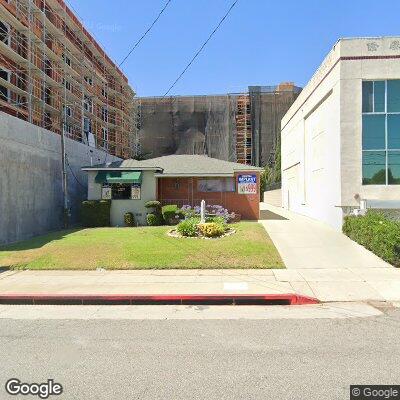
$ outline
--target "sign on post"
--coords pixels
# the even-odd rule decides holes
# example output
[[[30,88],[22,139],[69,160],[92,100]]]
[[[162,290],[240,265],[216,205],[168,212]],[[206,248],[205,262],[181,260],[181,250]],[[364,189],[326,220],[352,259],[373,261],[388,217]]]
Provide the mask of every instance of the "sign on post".
[[[254,174],[244,174],[242,175],[238,175],[238,193],[241,194],[257,194],[257,176]]]

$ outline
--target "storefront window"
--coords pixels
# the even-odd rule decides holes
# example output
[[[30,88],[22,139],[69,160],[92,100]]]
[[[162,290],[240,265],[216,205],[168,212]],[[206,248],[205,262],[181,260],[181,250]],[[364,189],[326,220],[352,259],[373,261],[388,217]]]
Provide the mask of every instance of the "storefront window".
[[[131,197],[131,184],[124,184],[116,183],[111,185],[112,191],[112,199],[119,200],[126,199],[130,199]]]
[[[388,185],[400,184],[400,80],[391,80],[381,81],[364,81],[362,85],[362,148],[363,152],[362,163],[363,185]]]
[[[232,178],[215,178],[199,179],[198,182],[198,189],[197,187],[198,192],[235,192],[235,180],[232,176]]]
[[[388,154],[388,183],[391,184],[400,184],[400,151],[389,151]]]
[[[386,180],[386,165],[385,161],[386,157],[386,153],[379,151],[363,151],[363,184],[368,185],[378,185],[385,184]]]

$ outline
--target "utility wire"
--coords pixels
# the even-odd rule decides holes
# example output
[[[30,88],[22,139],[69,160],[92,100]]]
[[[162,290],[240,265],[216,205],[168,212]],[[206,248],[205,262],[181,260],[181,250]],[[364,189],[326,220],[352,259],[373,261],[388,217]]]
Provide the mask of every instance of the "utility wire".
[[[71,174],[75,180],[82,188],[86,190],[86,186],[82,184],[76,176],[68,160],[68,158],[66,155],[66,163],[68,166],[70,170]]]
[[[134,45],[131,50],[130,50],[126,56],[121,62],[119,65],[120,68],[123,63],[124,63],[136,48],[144,38],[149,32],[156,23],[163,13],[169,4],[172,0],[167,0],[167,1],[162,10],[161,10],[156,18],[149,27],[140,38]]]
[[[229,14],[239,0],[235,0],[230,7],[226,13],[219,22],[217,26],[215,28],[211,33],[207,39],[196,53],[178,77],[162,97],[166,97],[168,94],[189,68],[191,65],[199,55],[210,40],[212,37],[217,31]]]

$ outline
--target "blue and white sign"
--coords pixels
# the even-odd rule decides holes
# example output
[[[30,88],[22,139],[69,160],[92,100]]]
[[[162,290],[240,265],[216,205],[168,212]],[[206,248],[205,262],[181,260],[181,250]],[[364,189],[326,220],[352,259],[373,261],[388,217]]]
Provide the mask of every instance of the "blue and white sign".
[[[238,193],[241,194],[257,194],[257,176],[254,174],[244,174],[242,175],[238,175]]]

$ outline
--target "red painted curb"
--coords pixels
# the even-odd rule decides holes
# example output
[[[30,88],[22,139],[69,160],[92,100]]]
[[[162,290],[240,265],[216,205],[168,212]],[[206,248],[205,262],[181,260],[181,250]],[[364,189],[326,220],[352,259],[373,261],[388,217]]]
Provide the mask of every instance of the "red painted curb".
[[[91,302],[97,302],[112,303],[125,302],[131,304],[139,303],[146,304],[169,303],[167,302],[182,304],[194,302],[200,304],[204,302],[209,304],[213,302],[218,303],[224,302],[228,304],[238,305],[243,304],[249,305],[254,304],[271,303],[295,305],[314,304],[319,304],[318,299],[306,296],[294,294],[209,294],[194,295],[192,294],[156,295],[142,295],[120,294],[113,295],[107,294],[29,294],[12,293],[8,294],[0,294],[0,303],[5,304],[15,302],[28,302],[34,304],[44,302],[48,304],[54,303],[71,302],[75,302],[83,304],[87,304]]]

